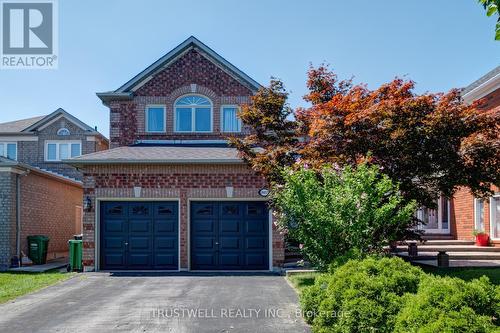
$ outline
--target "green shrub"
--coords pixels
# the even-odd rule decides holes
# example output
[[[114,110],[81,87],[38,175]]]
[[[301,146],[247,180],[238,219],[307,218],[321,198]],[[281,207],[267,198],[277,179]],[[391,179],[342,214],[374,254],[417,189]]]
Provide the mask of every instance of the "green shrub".
[[[273,203],[280,214],[278,221],[280,227],[287,230],[290,237],[303,244],[302,252],[313,264],[325,270],[333,259],[344,255],[353,249],[363,253],[376,253],[381,251],[383,247],[393,241],[410,237],[408,234],[415,223],[414,214],[416,207],[414,202],[406,202],[395,183],[389,178],[379,172],[379,167],[360,164],[355,168],[347,167],[342,170],[335,170],[331,168],[324,168],[321,172],[305,169],[294,171],[288,170],[284,175],[285,184],[273,192]]]
[[[398,258],[375,258],[371,257],[363,260],[351,260],[344,265],[335,269],[333,273],[324,275],[316,281],[315,285],[305,290],[301,296],[301,302],[306,320],[313,325],[314,332],[383,332],[392,332],[396,316],[402,303],[403,298],[406,293],[416,293],[420,279],[424,274],[420,269],[409,264]]]
[[[485,277],[467,282],[457,278],[428,276],[422,281],[416,294],[405,297],[405,303],[398,316],[396,322],[395,332],[419,332],[426,333],[457,332],[469,333],[476,332],[499,332],[500,328],[495,326],[500,318],[500,287],[496,287]]]

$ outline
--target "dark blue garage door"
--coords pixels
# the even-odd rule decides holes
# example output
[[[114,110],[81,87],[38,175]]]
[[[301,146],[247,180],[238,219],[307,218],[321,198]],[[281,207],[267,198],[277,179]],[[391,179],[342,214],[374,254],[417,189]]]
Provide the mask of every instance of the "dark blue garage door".
[[[268,210],[264,202],[191,202],[191,226],[190,230],[191,240],[191,270],[269,270],[269,224]]]
[[[101,263],[100,268],[105,270],[138,269],[178,270],[178,202],[102,202],[101,206],[100,217],[101,230],[100,241],[100,257]]]

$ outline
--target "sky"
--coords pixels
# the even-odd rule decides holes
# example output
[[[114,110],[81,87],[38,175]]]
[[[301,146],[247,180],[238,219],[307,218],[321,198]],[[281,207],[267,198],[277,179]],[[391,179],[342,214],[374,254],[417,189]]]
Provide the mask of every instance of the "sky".
[[[114,90],[190,36],[195,36],[252,78],[265,86],[273,76],[282,79],[290,93],[289,103],[293,107],[308,105],[301,98],[306,92],[306,73],[310,64],[317,65],[327,63],[342,78],[354,77],[354,83],[366,83],[371,89],[398,76],[416,80],[418,93],[445,91],[455,87],[464,87],[500,64],[500,41],[494,41],[494,27],[496,18],[488,18],[476,0],[308,0],[257,0],[247,1],[213,0],[165,1],[143,0],[87,0],[83,1],[59,0],[59,67],[55,70],[0,70],[0,123],[50,113],[61,107],[108,136],[109,132],[109,111],[96,96],[96,92]]]

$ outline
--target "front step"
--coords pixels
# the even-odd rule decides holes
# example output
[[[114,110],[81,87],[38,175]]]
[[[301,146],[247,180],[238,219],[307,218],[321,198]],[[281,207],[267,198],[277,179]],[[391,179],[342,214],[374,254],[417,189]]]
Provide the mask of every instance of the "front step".
[[[463,246],[466,245],[473,245],[476,243],[472,240],[451,240],[441,239],[437,239],[435,240],[425,240],[421,241],[411,240],[406,241],[403,243],[407,243],[416,242],[419,246],[428,245],[438,246],[459,245]]]
[[[471,245],[429,245],[426,243],[417,245],[418,252],[441,252],[439,251],[452,252],[500,252],[500,247],[483,247]],[[396,252],[408,252],[408,246],[400,245],[396,247]]]
[[[450,260],[500,260],[500,252],[447,252]],[[407,258],[413,261],[418,260],[433,260],[437,258],[438,252],[423,252],[419,251],[417,256],[413,257],[408,256],[408,252],[399,252],[394,254],[401,257]]]

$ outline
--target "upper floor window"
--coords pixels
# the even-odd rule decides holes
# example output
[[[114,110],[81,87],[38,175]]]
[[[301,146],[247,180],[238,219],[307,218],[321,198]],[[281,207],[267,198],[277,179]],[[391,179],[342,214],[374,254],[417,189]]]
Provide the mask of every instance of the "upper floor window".
[[[81,154],[81,141],[71,141],[66,140],[62,141],[45,141],[45,161],[60,161],[62,160],[80,156]]]
[[[221,120],[222,122],[221,127],[223,132],[241,132],[241,121],[237,115],[238,111],[238,107],[236,106],[222,106],[221,109]]]
[[[57,135],[60,136],[68,136],[70,135],[70,131],[66,128],[61,128],[57,131]]]
[[[166,114],[166,110],[164,105],[151,105],[146,107],[146,132],[155,133],[161,133],[166,131],[166,123],[165,118]]]
[[[198,95],[188,95],[180,98],[175,102],[175,107],[174,126],[176,132],[212,132],[212,103],[208,98]]]
[[[0,142],[0,156],[6,157],[13,160],[17,160],[17,143],[4,142]]]

